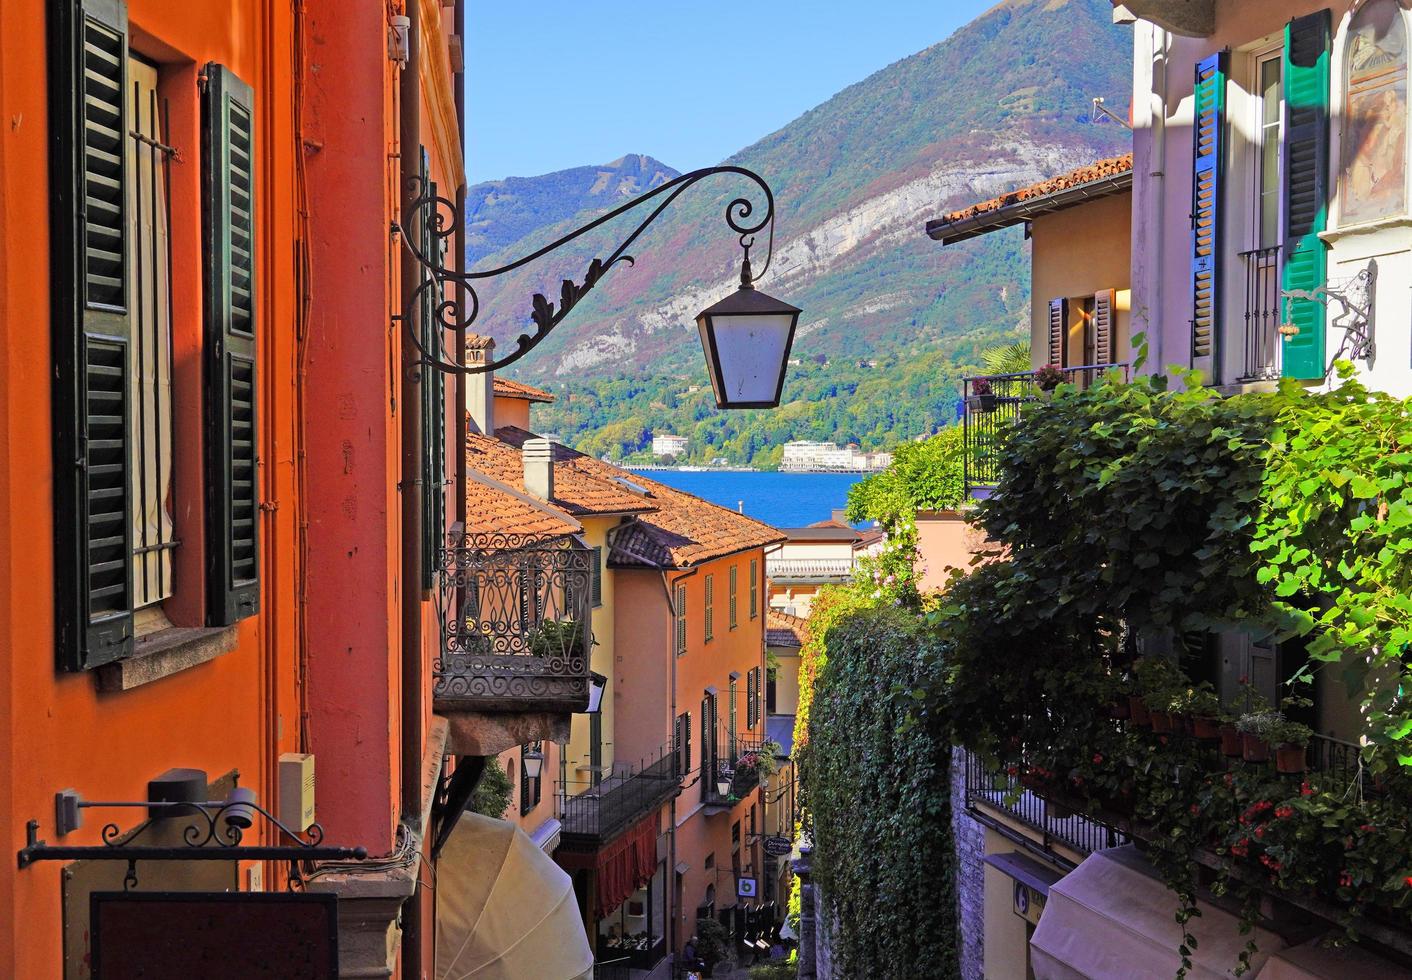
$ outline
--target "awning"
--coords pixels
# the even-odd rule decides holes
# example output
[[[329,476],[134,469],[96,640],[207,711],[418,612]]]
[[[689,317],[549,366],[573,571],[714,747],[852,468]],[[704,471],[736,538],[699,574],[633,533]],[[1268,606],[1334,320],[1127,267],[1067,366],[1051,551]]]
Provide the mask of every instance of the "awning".
[[[1302,945],[1281,950],[1272,955],[1255,980],[1346,980],[1350,978],[1365,978],[1369,980],[1412,980],[1412,972],[1362,947],[1348,946],[1329,948],[1322,946],[1319,939]]]
[[[560,842],[562,833],[562,824],[560,820],[551,817],[545,820],[540,826],[530,833],[530,838],[535,845],[548,854],[553,854]]]
[[[1181,928],[1174,919],[1179,902],[1132,845],[1092,853],[1080,866],[1050,886],[1046,906],[1030,942],[1032,966],[1036,980],[1170,980],[1180,967]],[[1252,969],[1259,971],[1271,954],[1287,945],[1278,935],[1257,927],[1251,935],[1240,935],[1238,916],[1198,901],[1201,915],[1188,923],[1199,944],[1192,956],[1191,980],[1227,979],[1247,939],[1254,939],[1260,949],[1252,958]]]
[[[557,851],[555,857],[560,866],[572,871],[591,868],[595,873],[593,915],[595,919],[602,919],[615,910],[637,890],[645,886],[655,873],[657,862],[657,814],[653,812],[611,842],[592,852]]]
[[[592,976],[593,959],[570,879],[522,830],[507,822],[468,812],[462,815],[444,846],[437,865],[435,977],[439,980],[518,980],[527,976],[549,980],[578,980]]]

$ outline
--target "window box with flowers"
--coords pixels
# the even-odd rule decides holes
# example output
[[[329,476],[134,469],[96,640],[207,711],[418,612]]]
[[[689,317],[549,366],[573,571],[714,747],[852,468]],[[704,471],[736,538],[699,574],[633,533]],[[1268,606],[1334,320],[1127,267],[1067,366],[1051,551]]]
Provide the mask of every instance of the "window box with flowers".
[[[988,414],[994,411],[997,403],[997,397],[988,378],[981,377],[970,380],[970,392],[965,399],[968,410],[981,414]]]

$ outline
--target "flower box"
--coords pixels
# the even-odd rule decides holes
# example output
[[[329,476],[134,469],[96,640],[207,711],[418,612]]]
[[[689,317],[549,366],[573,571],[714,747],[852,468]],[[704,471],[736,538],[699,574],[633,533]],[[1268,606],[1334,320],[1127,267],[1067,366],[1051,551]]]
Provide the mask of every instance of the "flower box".
[[[1242,745],[1242,758],[1247,762],[1267,762],[1269,758],[1269,745],[1264,739],[1249,733],[1241,733]]]
[[[1275,753],[1277,770],[1281,773],[1291,774],[1304,773],[1307,768],[1307,746],[1299,744],[1285,743],[1277,747]]]

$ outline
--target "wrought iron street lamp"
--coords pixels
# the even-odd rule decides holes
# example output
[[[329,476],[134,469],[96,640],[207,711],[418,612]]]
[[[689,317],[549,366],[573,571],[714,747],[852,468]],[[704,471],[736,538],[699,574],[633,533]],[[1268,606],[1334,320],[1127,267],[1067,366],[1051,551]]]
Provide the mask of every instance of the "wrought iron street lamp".
[[[628,248],[687,189],[708,176],[733,173],[753,181],[765,197],[764,213],[755,221],[756,206],[746,197],[735,197],[726,207],[725,219],[744,251],[738,290],[696,317],[717,403],[720,408],[772,407],[778,404],[800,310],[756,290],[754,285],[768,270],[774,246],[774,195],[765,180],[749,169],[726,165],[697,170],[674,178],[530,254],[493,269],[463,273],[441,264],[462,217],[452,201],[436,194],[432,184],[417,182],[412,218],[419,235],[402,228],[404,246],[429,275],[411,295],[402,317],[409,339],[425,364],[445,373],[472,374],[491,372],[516,362],[544,340],[582,298],[618,263],[634,264]],[[593,258],[581,282],[563,279],[557,306],[540,293],[532,296],[530,318],[535,326],[534,334],[521,334],[507,355],[478,364],[460,364],[458,356],[447,354],[446,342],[473,325],[481,309],[474,283],[507,274],[554,251],[623,214],[649,204],[655,205],[606,259]],[[749,254],[758,234],[767,231],[767,255],[759,276],[752,273]],[[427,337],[418,326],[430,322],[436,329]],[[418,309],[431,314],[423,318],[416,317]]]
[[[522,761],[526,779],[535,780],[540,779],[544,758],[542,752],[536,747],[523,752]]]
[[[732,780],[723,774],[719,774],[716,781],[716,786],[719,796],[725,798],[729,797],[732,784]]]
[[[590,670],[589,681],[589,701],[584,713],[591,714],[598,714],[601,710],[602,700],[607,684],[607,677],[596,672]]]

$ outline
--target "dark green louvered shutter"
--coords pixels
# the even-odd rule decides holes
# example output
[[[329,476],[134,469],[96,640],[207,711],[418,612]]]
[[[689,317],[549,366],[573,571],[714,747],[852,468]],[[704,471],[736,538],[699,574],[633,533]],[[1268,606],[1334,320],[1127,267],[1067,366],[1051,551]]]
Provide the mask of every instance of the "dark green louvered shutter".
[[[227,626],[259,610],[259,521],[254,211],[253,105],[252,89],[221,64],[206,65],[202,107],[203,249],[205,306],[207,562],[208,623]]]
[[[1062,368],[1068,366],[1068,345],[1067,341],[1068,323],[1068,301],[1062,297],[1049,300],[1047,324],[1047,341],[1046,348],[1049,365]]]
[[[421,369],[422,416],[423,540],[422,557],[423,589],[434,589],[440,549],[443,543],[445,519],[445,375],[424,364]],[[426,349],[433,350],[440,345],[437,306],[440,293],[428,272],[423,278],[427,286],[420,305],[421,342]],[[419,250],[430,261],[439,261],[437,238],[429,221],[419,220],[417,229]],[[422,184],[433,198],[438,186],[430,180],[429,155],[422,146],[419,165]]]
[[[129,310],[126,139],[127,14],[125,4],[111,0],[65,0],[49,4],[49,105],[51,200],[51,325],[53,356],[56,644],[58,665],[65,669],[85,669],[116,660],[132,650],[132,596],[130,370],[131,319]]]
[[[1227,72],[1227,54],[1223,51],[1199,61],[1195,67],[1193,145],[1191,289],[1192,293],[1191,354],[1193,366],[1210,367],[1214,362],[1220,318],[1220,275],[1223,180],[1225,91]]]
[[[1285,139],[1284,148],[1285,232],[1282,283],[1283,290],[1313,290],[1325,285],[1327,266],[1326,244],[1319,238],[1327,223],[1330,78],[1330,11],[1326,9],[1293,20],[1287,25],[1284,54]],[[1325,374],[1325,308],[1320,302],[1304,299],[1286,299],[1283,322],[1292,324],[1299,331],[1283,338],[1282,376],[1300,379],[1322,379]]]

